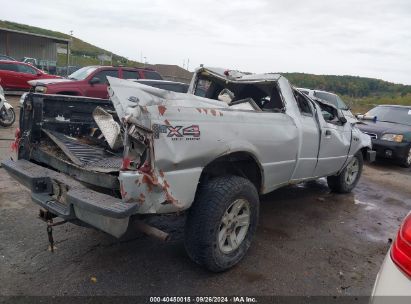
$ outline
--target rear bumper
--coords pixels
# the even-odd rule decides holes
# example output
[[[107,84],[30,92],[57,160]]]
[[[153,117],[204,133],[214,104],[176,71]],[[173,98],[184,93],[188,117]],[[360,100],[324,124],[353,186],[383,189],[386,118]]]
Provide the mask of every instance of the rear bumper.
[[[66,220],[78,219],[92,226],[108,233],[114,236],[119,237],[127,230],[129,217],[135,213],[138,208],[137,203],[124,203],[119,199],[112,196],[91,190],[79,182],[65,175],[30,162],[26,160],[20,160],[16,161],[6,160],[1,164],[13,177],[28,188],[31,192],[32,200],[37,204],[52,213]]]
[[[390,256],[390,251],[386,256],[379,272],[376,279],[372,293],[372,297],[370,303],[374,304],[381,303],[410,303],[411,295],[411,280],[395,265]]]
[[[400,143],[383,140],[382,140],[374,139],[376,140],[372,140],[372,144],[373,150],[377,151],[377,156],[382,158],[397,159],[403,159],[407,157],[409,149],[411,145],[410,143]]]

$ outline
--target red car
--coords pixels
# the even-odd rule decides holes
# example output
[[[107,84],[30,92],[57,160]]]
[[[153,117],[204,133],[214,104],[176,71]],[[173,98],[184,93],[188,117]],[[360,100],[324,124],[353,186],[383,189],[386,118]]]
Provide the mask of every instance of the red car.
[[[162,80],[162,76],[155,71],[150,69],[126,67],[100,66],[87,66],[89,67],[84,67],[71,74],[67,79],[58,79],[36,80],[30,82],[36,92],[48,94],[59,94],[91,97],[100,98],[108,98],[107,85],[107,76],[115,77],[125,79],[149,79]]]
[[[19,62],[18,61],[0,60],[0,74],[1,84],[4,89],[9,90],[28,90],[32,87],[27,82],[31,80],[57,78],[61,78],[60,76],[50,75],[37,68],[25,63]]]

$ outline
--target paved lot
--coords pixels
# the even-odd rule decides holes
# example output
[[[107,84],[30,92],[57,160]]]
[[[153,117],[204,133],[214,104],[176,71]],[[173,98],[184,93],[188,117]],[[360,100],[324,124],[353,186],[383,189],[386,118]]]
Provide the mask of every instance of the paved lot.
[[[221,294],[234,295],[369,295],[377,272],[401,221],[411,208],[411,171],[383,162],[365,168],[364,174],[354,193],[347,195],[330,194],[324,180],[285,188],[262,197],[261,218],[256,238],[246,258],[236,268],[221,274],[210,273],[193,264],[185,254],[181,238],[181,220],[170,219],[176,231],[176,237],[169,243],[163,243],[146,237],[138,233],[130,233],[119,241],[100,232],[68,224],[54,228],[57,249],[54,254],[49,252],[45,224],[36,218],[38,209],[30,200],[28,192],[0,169],[0,294],[7,295],[209,295]],[[13,137],[13,129],[0,129],[0,158],[9,157],[8,141],[3,139]],[[18,99],[9,98],[15,106]]]

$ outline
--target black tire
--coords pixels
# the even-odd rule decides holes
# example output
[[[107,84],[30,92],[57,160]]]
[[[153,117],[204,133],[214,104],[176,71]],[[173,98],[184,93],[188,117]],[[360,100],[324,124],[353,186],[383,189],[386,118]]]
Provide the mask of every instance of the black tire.
[[[7,110],[8,111],[10,111],[12,115],[12,119],[6,122],[2,120],[1,116],[0,118],[0,126],[7,127],[11,126],[15,121],[16,117],[15,113],[13,108],[11,108]],[[4,110],[5,112],[6,110],[5,108]],[[3,110],[3,109],[1,110],[2,112]]]
[[[408,150],[408,152],[405,158],[400,160],[400,164],[402,167],[409,168],[411,167],[411,145]]]
[[[329,187],[333,192],[342,193],[348,193],[352,191],[355,187],[359,180],[362,172],[363,166],[363,157],[361,151],[353,156],[353,158],[342,171],[338,175],[328,176],[327,181]],[[349,170],[350,165],[355,159],[358,163],[358,172],[355,178],[352,182],[348,182],[346,179],[347,170]]]
[[[211,271],[216,272],[224,271],[234,266],[243,258],[250,246],[257,227],[259,214],[259,198],[258,193],[254,185],[248,180],[242,177],[232,175],[219,177],[212,179],[200,186],[194,202],[189,211],[185,226],[185,248],[190,258],[195,262]],[[222,223],[222,219],[229,207],[239,201],[244,200],[248,202],[249,226],[244,238],[239,244],[239,247],[228,253],[223,252],[218,241],[218,237]]]

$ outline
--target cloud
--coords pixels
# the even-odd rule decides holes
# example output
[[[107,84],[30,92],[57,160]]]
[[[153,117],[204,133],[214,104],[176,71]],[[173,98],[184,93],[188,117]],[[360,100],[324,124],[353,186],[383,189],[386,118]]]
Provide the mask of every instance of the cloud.
[[[348,74],[382,78],[386,80],[411,84],[409,73],[411,66],[411,2],[407,0],[370,0],[356,1],[318,0],[314,1],[294,0],[204,0],[200,1],[178,0],[174,1],[160,0],[138,0],[96,1],[72,0],[71,2],[50,0],[21,0],[14,4],[13,10],[1,10],[0,18],[65,32],[74,31],[74,35],[84,40],[133,59],[139,60],[142,52],[150,63],[182,64],[183,60],[190,58],[192,68],[202,63],[209,65],[259,72],[280,71],[295,71],[322,74]]]

